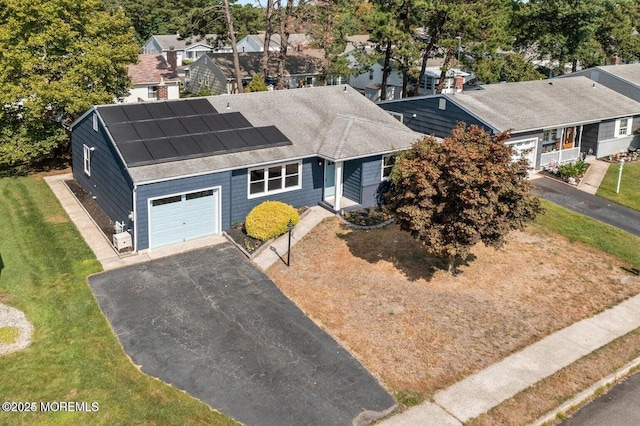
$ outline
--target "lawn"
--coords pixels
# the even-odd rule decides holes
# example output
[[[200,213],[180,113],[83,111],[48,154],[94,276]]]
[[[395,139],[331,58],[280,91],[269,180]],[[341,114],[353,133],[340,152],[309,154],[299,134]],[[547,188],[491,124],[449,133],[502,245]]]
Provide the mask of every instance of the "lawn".
[[[620,187],[620,192],[616,195],[616,190],[619,172],[619,164],[612,164],[609,168],[597,192],[597,195],[633,209],[640,211],[640,161],[636,161],[631,163],[625,163],[623,167],[621,182]]]
[[[101,271],[101,267],[43,180],[32,177],[0,178],[0,302],[22,310],[34,327],[33,343],[23,351],[0,356],[0,369],[3,377],[0,383],[0,393],[4,401],[39,402],[68,401],[98,403],[98,412],[50,413],[0,413],[0,424],[159,424],[163,425],[204,424],[237,424],[185,393],[141,373],[129,360],[100,310],[86,282],[87,275]]]
[[[440,261],[427,255],[421,245],[396,226],[367,231],[351,230],[332,217],[323,222],[292,249],[291,267],[276,264],[267,271],[280,288],[312,318],[343,344],[394,394],[429,399],[438,391],[494,363],[553,332],[595,314],[640,292],[640,279],[631,272],[640,265],[640,261],[632,248],[640,246],[640,239],[546,203],[547,214],[525,231],[511,233],[506,246],[498,251],[478,245],[455,277],[447,273]],[[586,229],[589,239],[578,235]]]

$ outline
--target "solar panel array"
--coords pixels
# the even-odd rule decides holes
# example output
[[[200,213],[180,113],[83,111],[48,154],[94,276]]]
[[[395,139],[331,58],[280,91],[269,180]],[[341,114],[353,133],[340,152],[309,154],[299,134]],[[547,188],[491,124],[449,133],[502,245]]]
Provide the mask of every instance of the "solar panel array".
[[[206,156],[253,150],[270,147],[291,145],[291,141],[274,126],[254,127],[240,112],[219,113],[205,98],[176,101],[104,106],[97,108],[115,143],[128,166],[132,167]]]

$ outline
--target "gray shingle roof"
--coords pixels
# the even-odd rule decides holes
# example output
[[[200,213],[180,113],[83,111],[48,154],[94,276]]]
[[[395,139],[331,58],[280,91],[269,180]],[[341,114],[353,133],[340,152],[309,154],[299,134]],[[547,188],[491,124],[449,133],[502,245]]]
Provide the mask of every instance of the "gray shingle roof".
[[[172,45],[175,50],[183,50],[197,43],[202,43],[211,46],[215,45],[218,35],[214,34],[207,34],[203,36],[198,36],[183,38],[176,34],[169,35],[151,35],[156,40],[163,50],[169,50]]]
[[[207,98],[219,112],[241,112],[253,126],[258,127],[274,125],[292,142],[291,146],[267,148],[246,152],[233,153],[130,168],[129,171],[135,183],[141,183],[189,175],[209,173],[218,170],[227,170],[294,159],[312,157],[318,155],[334,161],[385,153],[407,148],[423,135],[412,131],[355,90],[347,86],[326,86],[268,92],[213,96]]]
[[[637,86],[640,87],[640,62],[635,64],[614,65],[604,66],[595,67],[602,71],[617,77]]]
[[[285,64],[285,71],[290,75],[319,74],[323,68],[325,61],[315,57],[303,54],[296,54],[288,53]],[[238,56],[242,78],[251,77],[257,73],[260,73],[261,67],[262,52],[239,52]],[[207,53],[208,56],[228,79],[235,79],[235,71],[233,63],[233,56],[229,53]],[[269,74],[274,77],[277,73],[277,53],[272,51],[269,55]]]
[[[515,132],[557,127],[565,125],[594,122],[626,116],[640,114],[640,104],[627,97],[596,83],[585,77],[568,78],[487,85],[480,90],[451,94],[446,96],[499,131],[503,131],[511,129]]]

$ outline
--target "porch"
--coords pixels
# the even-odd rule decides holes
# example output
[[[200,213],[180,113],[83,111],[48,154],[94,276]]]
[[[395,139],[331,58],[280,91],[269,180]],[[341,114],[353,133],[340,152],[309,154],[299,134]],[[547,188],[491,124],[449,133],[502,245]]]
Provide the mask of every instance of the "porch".
[[[576,148],[563,149],[546,152],[541,154],[540,163],[540,169],[551,164],[560,164],[569,162],[576,161],[580,158],[580,147],[574,147]]]
[[[549,129],[545,130],[542,142],[542,149],[540,157],[539,168],[543,168],[548,165],[565,163],[580,160],[580,150],[584,126],[580,126],[576,126],[561,128]]]

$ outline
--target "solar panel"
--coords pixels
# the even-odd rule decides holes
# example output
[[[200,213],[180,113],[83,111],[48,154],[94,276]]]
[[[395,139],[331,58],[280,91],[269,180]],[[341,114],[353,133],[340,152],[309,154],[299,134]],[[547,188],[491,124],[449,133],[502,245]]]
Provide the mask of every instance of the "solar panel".
[[[268,142],[270,144],[291,144],[291,141],[278,129],[274,126],[268,126],[264,127],[256,128]]]
[[[292,143],[274,126],[256,128],[239,112],[218,113],[205,98],[185,100],[99,107],[99,111],[114,141],[128,166],[139,166],[202,156],[222,154],[283,145]]]
[[[229,131],[221,132],[217,132],[216,135],[223,143],[227,150],[232,151],[236,151],[244,149],[248,146],[236,131],[231,130]]]
[[[150,153],[153,160],[160,160],[177,157],[177,153],[170,142],[167,138],[163,138],[143,142],[147,149]]]
[[[191,132],[189,133],[202,133],[210,131],[209,127],[205,124],[201,117],[197,116],[193,116],[189,117],[185,117],[181,119],[183,126]]]
[[[146,120],[148,121],[143,121],[131,123],[126,123],[133,126],[139,137],[138,139],[153,139],[163,137],[165,136],[156,121]]]
[[[140,138],[134,127],[133,123],[125,122],[123,123],[118,123],[109,125],[108,129],[112,137],[116,143],[130,141],[139,140]]]
[[[194,156],[199,155],[203,153],[203,151],[199,145],[195,142],[192,136],[186,136],[174,137],[170,137],[169,140],[173,147],[176,151],[179,156]]]
[[[141,163],[149,162],[153,160],[152,156],[148,151],[144,144],[135,142],[133,143],[122,143],[118,145],[118,149],[119,149],[128,166],[132,166]]]
[[[158,120],[157,123],[160,128],[164,134],[164,135],[169,136],[177,136],[189,134],[189,132],[181,123],[182,118],[174,118],[170,119]]]
[[[156,102],[152,103],[148,103],[147,108],[148,112],[156,119],[167,118],[174,116],[173,111],[168,107],[167,102]]]
[[[109,123],[124,122],[128,121],[128,118],[124,112],[122,106],[118,106],[114,105],[115,106],[108,106],[98,107],[98,110],[105,123]]]
[[[257,129],[253,128],[246,128],[244,129],[236,130],[237,133],[244,141],[249,147],[256,147],[269,145],[269,142],[259,133]]]
[[[210,133],[208,134],[202,134],[193,136],[194,141],[199,145],[204,153],[214,153],[221,152],[226,150],[226,148],[215,134]]]
[[[239,112],[234,112],[230,113],[219,114],[229,125],[229,128],[237,129],[242,128],[248,127],[252,127],[248,120]]]
[[[201,117],[211,131],[215,131],[231,129],[231,127],[227,121],[222,118],[220,114],[213,114],[209,115]]]
[[[129,121],[136,121],[145,120],[153,118],[147,109],[145,104],[130,104],[126,105],[123,105],[122,108],[127,117]]]

